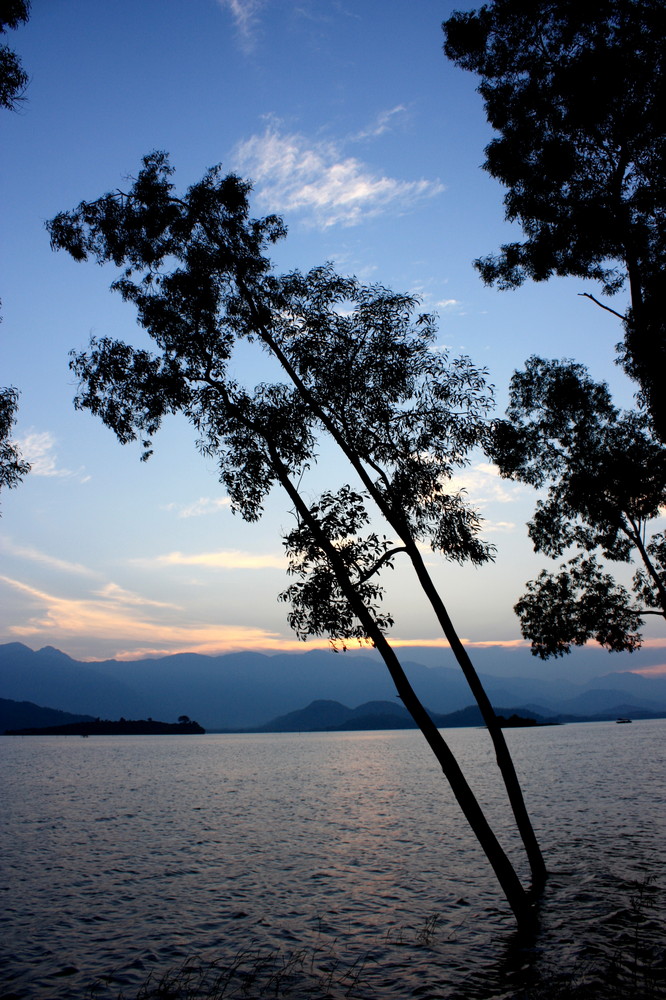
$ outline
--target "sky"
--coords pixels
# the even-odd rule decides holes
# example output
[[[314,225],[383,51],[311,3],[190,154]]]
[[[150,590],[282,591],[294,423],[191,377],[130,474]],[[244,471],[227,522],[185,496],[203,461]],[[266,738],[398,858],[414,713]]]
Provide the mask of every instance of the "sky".
[[[6,36],[31,78],[19,112],[2,114],[0,383],[21,389],[16,437],[33,470],[20,487],[0,497],[0,640],[54,646],[80,659],[128,658],[182,651],[300,650],[276,596],[287,583],[281,537],[294,523],[285,497],[271,494],[261,523],[246,524],[231,512],[213,463],[196,452],[194,433],[184,420],[170,419],[156,438],[154,457],[141,464],[139,446],[121,446],[102,423],[72,407],[76,386],[68,365],[70,350],[83,350],[92,334],[142,342],[131,308],[108,290],[116,272],[51,251],[44,224],[58,212],[124,184],[152,149],[168,151],[181,191],[216,163],[253,181],[253,214],[281,213],[289,236],[273,252],[276,270],[304,269],[330,260],[341,272],[420,296],[423,310],[439,314],[439,343],[487,368],[502,412],[511,375],[530,354],[574,358],[608,381],[621,405],[631,405],[633,389],[614,362],[614,345],[622,335],[617,320],[579,295],[596,287],[565,279],[503,293],[483,286],[471,263],[516,234],[503,218],[502,189],[480,168],[490,135],[474,77],[446,61],[442,51],[441,21],[464,4],[426,0],[141,0],[33,0],[30,22]],[[457,628],[469,645],[523,645],[512,606],[545,562],[533,553],[524,528],[536,499],[532,490],[500,480],[492,466],[478,454],[458,482],[485,519],[484,535],[497,546],[496,562],[481,569],[461,568],[431,554],[428,561]],[[394,617],[393,643],[438,644],[438,627],[417,595],[406,567],[396,568],[385,600]],[[324,442],[319,467],[303,488],[313,499],[322,481],[347,482],[350,476]],[[660,667],[662,640],[657,626],[646,629],[652,669]],[[260,372],[262,361],[249,353],[239,361],[246,374]],[[607,669],[629,669],[636,663],[622,656]],[[612,305],[624,309],[621,293]]]

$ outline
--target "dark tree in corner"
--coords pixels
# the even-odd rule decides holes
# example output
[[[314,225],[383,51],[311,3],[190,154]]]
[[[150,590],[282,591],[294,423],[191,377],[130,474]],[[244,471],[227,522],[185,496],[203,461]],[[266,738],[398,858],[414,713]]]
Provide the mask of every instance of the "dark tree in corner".
[[[10,110],[16,110],[22,98],[28,83],[28,76],[24,69],[18,56],[9,46],[2,44],[0,48],[0,107]],[[16,29],[21,22],[28,22],[30,7],[28,0],[3,0],[0,10],[0,34],[4,34],[9,29]]]
[[[592,380],[582,364],[531,357],[524,371],[513,374],[507,420],[496,423],[489,452],[504,476],[548,492],[538,503],[528,530],[536,551],[556,559],[573,552],[556,574],[544,570],[515,607],[525,637],[532,641],[532,652],[543,659],[564,654],[592,639],[611,651],[632,651],[641,645],[640,625],[647,616],[666,617],[666,540],[662,532],[649,533],[650,525],[661,517],[666,501],[666,448],[656,439],[646,413],[619,410],[613,403],[606,385]],[[603,563],[635,566],[631,589],[615,581]]]
[[[486,434],[489,397],[483,374],[467,358],[450,359],[434,348],[432,317],[415,315],[415,299],[336,275],[329,267],[283,276],[273,276],[266,252],[285,233],[281,220],[272,216],[254,221],[249,214],[249,184],[213,169],[181,197],[175,195],[165,154],[149,155],[130,190],[113,192],[57,217],[49,225],[53,244],[80,260],[90,257],[125,269],[112,286],[137,307],[139,321],[154,341],[153,353],[109,338],[93,341],[88,352],[75,354],[71,366],[81,382],[77,405],[99,416],[123,443],[142,438],[145,458],[151,453],[151,439],[168,413],[182,413],[197,430],[199,450],[215,460],[234,509],[250,522],[260,518],[266,495],[275,485],[285,490],[298,524],[286,541],[295,582],[285,595],[292,605],[292,625],[300,635],[325,634],[342,645],[351,638],[372,643],[383,657],[398,692],[435,754],[521,925],[533,922],[532,902],[492,830],[449,747],[420,702],[386,636],[392,617],[381,609],[380,577],[399,554],[410,559],[422,586],[429,580],[417,544],[426,541],[450,559],[483,563],[493,552],[478,537],[478,519],[461,494],[446,489],[446,482]],[[344,485],[314,502],[305,499],[300,477],[317,459],[317,441],[328,434],[348,461],[359,487]],[[233,364],[239,340],[268,351],[281,368],[284,382],[248,385]],[[528,853],[538,889],[544,865],[514,776],[512,786],[504,760],[502,770]],[[397,541],[371,528],[380,515]]]
[[[526,240],[505,245],[498,254],[475,261],[484,281],[514,289],[527,279],[543,281],[556,274],[596,280],[610,296],[627,284],[631,303],[625,313],[611,309],[624,323],[624,341],[619,347],[621,364],[639,387],[639,400],[647,408],[661,441],[666,441],[666,323],[663,301],[663,278],[666,261],[666,5],[662,0],[607,0],[603,3],[576,0],[494,0],[471,12],[455,12],[444,24],[446,55],[461,67],[478,74],[487,117],[497,134],[486,149],[485,169],[506,186],[506,219],[521,224]]]
[[[30,465],[22,459],[17,445],[10,440],[11,431],[15,421],[18,404],[18,392],[13,386],[0,388],[0,488],[15,488],[30,470]],[[15,52],[4,44],[0,46],[0,107],[15,111],[28,82],[28,77]],[[8,28],[15,29],[20,23],[28,20],[30,4],[25,0],[4,0],[0,12],[0,34],[4,34]]]

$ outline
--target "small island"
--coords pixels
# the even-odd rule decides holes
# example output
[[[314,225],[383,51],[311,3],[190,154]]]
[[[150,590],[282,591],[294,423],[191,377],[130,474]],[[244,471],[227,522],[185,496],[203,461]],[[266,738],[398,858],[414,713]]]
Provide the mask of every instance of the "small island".
[[[76,735],[86,737],[96,735],[181,735],[204,734],[206,730],[187,716],[180,716],[177,723],[168,723],[151,720],[127,720],[123,718],[117,721],[98,719],[44,727],[32,727],[5,731],[5,735]]]

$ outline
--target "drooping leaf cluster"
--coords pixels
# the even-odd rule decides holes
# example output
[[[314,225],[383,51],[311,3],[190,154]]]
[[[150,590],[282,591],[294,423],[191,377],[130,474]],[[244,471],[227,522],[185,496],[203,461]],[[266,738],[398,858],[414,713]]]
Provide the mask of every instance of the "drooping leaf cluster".
[[[655,437],[646,414],[619,410],[613,403],[606,385],[592,380],[583,365],[532,357],[512,379],[506,420],[495,423],[490,451],[503,475],[545,491],[527,528],[536,550],[556,560],[572,548],[580,552],[554,575],[544,571],[516,607],[524,634],[533,641],[533,651],[541,656],[558,655],[592,638],[613,650],[636,648],[641,642],[637,629],[643,615],[654,609],[666,616],[666,578],[664,571],[662,535],[647,539],[648,526],[659,518],[666,502],[666,448]],[[599,558],[620,563],[639,562],[632,595],[599,566]]]
[[[611,574],[604,571],[594,556],[577,555],[559,568],[559,572],[553,574],[543,569],[536,581],[528,581],[526,592],[515,605],[523,636],[531,640],[531,653],[543,659],[560,656],[570,652],[571,646],[582,646],[592,639],[612,652],[632,652],[642,644],[640,631],[641,613],[626,588],[617,584]]]
[[[666,367],[666,333],[661,296],[666,258],[666,95],[666,7],[662,0],[611,0],[601,3],[579,0],[494,0],[471,12],[456,12],[444,24],[446,54],[460,66],[477,74],[488,120],[497,134],[486,149],[485,169],[506,187],[506,218],[521,225],[525,241],[506,243],[498,254],[475,261],[484,280],[504,288],[516,287],[528,279],[547,280],[552,274],[599,280],[606,293],[618,292],[628,278],[631,306],[624,316],[625,338],[619,356],[629,375],[636,380],[662,440],[666,440],[666,409],[662,389]]]
[[[11,432],[15,421],[18,404],[18,391],[12,387],[0,388],[0,488],[15,488],[30,470],[30,464],[22,459],[19,449],[10,439]]]
[[[366,632],[354,614],[331,564],[323,557],[320,543],[308,524],[302,522],[285,537],[285,546],[289,559],[289,573],[299,578],[280,594],[280,599],[292,606],[288,616],[289,625],[303,641],[312,636],[329,636],[334,648],[345,649],[349,639],[363,643],[368,641]],[[360,534],[368,525],[367,498],[347,485],[334,492],[326,492],[310,509],[318,525],[337,552],[344,566],[349,581],[382,630],[388,630],[393,624],[391,616],[380,609],[383,592],[376,579],[378,571],[384,567],[393,569],[393,557],[401,548],[393,546],[387,538],[376,533]]]

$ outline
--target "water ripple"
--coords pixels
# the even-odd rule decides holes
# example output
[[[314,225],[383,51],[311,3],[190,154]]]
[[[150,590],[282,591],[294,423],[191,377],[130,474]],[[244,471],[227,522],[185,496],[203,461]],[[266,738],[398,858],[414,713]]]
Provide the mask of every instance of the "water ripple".
[[[639,956],[657,972],[663,964],[665,870],[661,851],[666,805],[663,781],[666,724],[660,720],[625,727],[593,724],[508,733],[534,821],[552,872],[544,895],[540,933],[529,947],[515,940],[511,916],[422,739],[413,732],[169,738],[1,738],[4,764],[0,845],[3,861],[0,920],[3,995],[28,1000],[80,1000],[96,981],[100,1000],[134,995],[149,973],[159,974],[197,955],[205,963],[251,954],[278,975],[266,956],[301,965],[299,976],[329,977],[330,996],[343,995],[352,983],[357,995],[478,1000],[514,996],[529,983],[566,973],[592,977],[624,954]],[[528,874],[494,772],[491,744],[481,730],[457,730],[447,734],[523,878]]]

